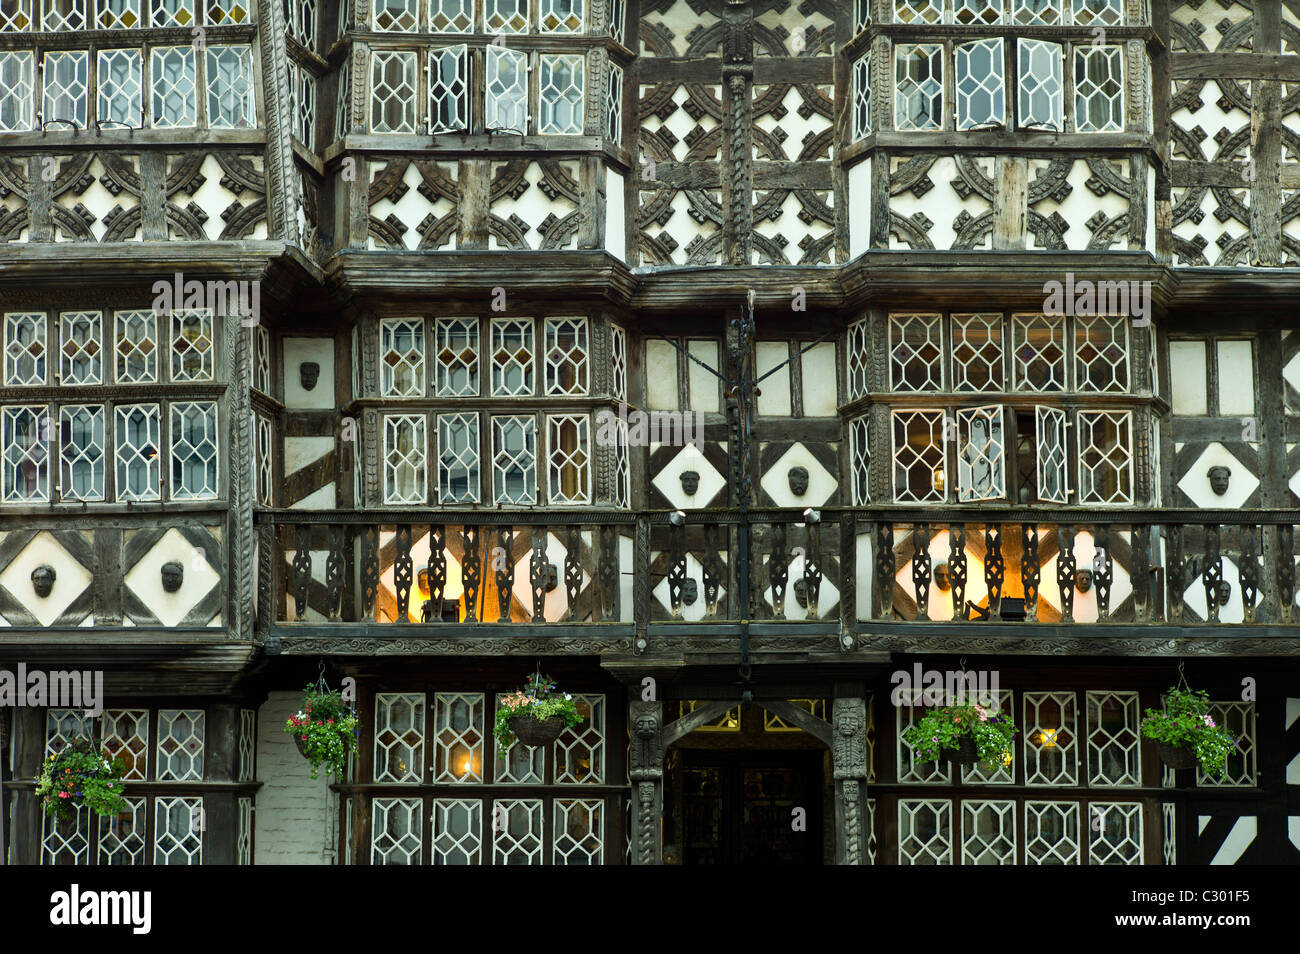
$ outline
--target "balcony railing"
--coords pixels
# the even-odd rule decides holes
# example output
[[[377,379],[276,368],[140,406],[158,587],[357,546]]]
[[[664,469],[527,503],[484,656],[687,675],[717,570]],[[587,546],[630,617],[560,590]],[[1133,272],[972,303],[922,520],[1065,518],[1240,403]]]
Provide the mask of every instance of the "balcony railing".
[[[560,635],[601,625],[617,633],[684,632],[742,623],[762,633],[842,633],[880,622],[1043,625],[1165,624],[1169,626],[1289,624],[1295,608],[1294,511],[1101,511],[1025,509],[929,510],[890,508],[826,509],[809,517],[796,511],[691,512],[679,526],[667,512],[626,513],[582,510],[523,513],[443,511],[258,512],[260,626],[288,633],[392,625],[434,634],[529,624],[533,633]],[[739,539],[746,519],[750,527],[748,613],[743,606]]]

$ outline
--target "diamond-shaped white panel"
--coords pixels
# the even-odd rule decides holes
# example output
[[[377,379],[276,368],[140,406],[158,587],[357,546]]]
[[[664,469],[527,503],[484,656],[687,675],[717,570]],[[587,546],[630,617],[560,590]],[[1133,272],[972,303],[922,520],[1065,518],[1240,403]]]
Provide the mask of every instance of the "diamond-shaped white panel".
[[[776,506],[794,508],[821,507],[834,493],[839,482],[802,443],[795,443],[761,476],[760,485],[773,500]],[[798,465],[806,468],[809,476],[807,492],[801,496],[797,496],[790,490],[788,474],[790,470]]]
[[[49,531],[40,531],[0,574],[0,582],[44,627],[53,624],[90,583],[92,578],[91,572],[74,559]],[[42,599],[36,595],[31,578],[31,572],[41,565],[48,565],[55,571],[55,582],[49,595]]]
[[[173,527],[167,531],[154,545],[125,575],[124,583],[157,617],[164,626],[175,626],[220,582],[220,575],[208,560],[219,560],[219,554],[207,554],[200,548],[196,547]],[[161,566],[172,561],[181,563],[184,568],[182,585],[176,593],[167,593],[161,585]]]
[[[1212,509],[1239,509],[1260,484],[1259,479],[1222,444],[1216,442],[1208,445],[1179,481],[1178,486],[1197,507]],[[1208,472],[1214,466],[1227,466],[1230,471],[1229,483],[1224,496],[1219,496],[1211,489]]]
[[[653,484],[675,508],[685,510],[706,506],[726,484],[726,479],[693,444],[686,444],[653,479]],[[696,471],[700,476],[697,491],[693,496],[686,495],[681,485],[680,476],[683,471]]]

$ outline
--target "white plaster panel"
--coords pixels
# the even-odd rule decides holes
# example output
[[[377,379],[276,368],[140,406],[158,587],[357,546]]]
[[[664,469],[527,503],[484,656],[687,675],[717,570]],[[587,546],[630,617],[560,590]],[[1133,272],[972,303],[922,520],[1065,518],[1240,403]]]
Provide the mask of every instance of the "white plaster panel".
[[[1217,343],[1219,382],[1219,415],[1253,415],[1255,410],[1253,352],[1252,342],[1248,340],[1222,340]]]
[[[849,254],[852,259],[868,251],[870,245],[871,223],[871,160],[868,158],[850,167],[848,171],[847,193],[848,197]]]
[[[919,197],[909,190],[889,197],[890,212],[907,219],[920,212],[933,223],[927,236],[936,250],[951,249],[957,237],[956,220],[964,210],[973,218],[990,211],[992,204],[972,190],[964,200],[954,188],[952,184],[960,179],[953,157],[943,156],[936,159],[927,174],[934,186]],[[985,175],[993,176],[993,161],[987,157],[980,157],[974,160]],[[909,248],[908,243],[902,240],[891,230],[889,248]],[[910,157],[897,157],[892,160],[891,169],[896,173]],[[991,234],[975,245],[977,249],[991,248]],[[869,204],[870,194],[869,188],[864,200]]]
[[[141,559],[125,574],[123,582],[158,618],[164,626],[175,626],[182,622],[187,614],[220,582],[220,574],[211,564],[220,562],[220,554],[208,554],[193,545],[176,528],[167,531]],[[167,593],[161,585],[161,570],[163,563],[180,562],[184,568],[182,585],[176,593]]]
[[[1202,340],[1170,341],[1170,375],[1172,387],[1171,399],[1173,411],[1176,415],[1205,416],[1208,410],[1208,402],[1206,368],[1206,343]]]
[[[1209,509],[1239,509],[1260,485],[1259,479],[1222,444],[1216,442],[1209,444],[1178,482],[1178,486],[1196,506]],[[1209,484],[1208,469],[1216,466],[1227,466],[1231,472],[1227,490],[1223,496],[1216,495]],[[1252,448],[1258,448],[1258,444],[1250,444]]]
[[[624,176],[606,166],[605,194],[606,201],[605,249],[621,261],[626,261],[626,228],[625,211],[626,201]]]
[[[833,342],[823,342],[802,353],[801,371],[803,398],[803,412],[805,417],[835,417],[838,409],[836,347]]]
[[[1116,559],[1112,559],[1112,581],[1109,603],[1111,613],[1132,594],[1131,579],[1125,567]],[[1059,610],[1061,606],[1060,589],[1057,583],[1057,557],[1053,556],[1043,567],[1040,576],[1040,598]],[[1095,584],[1086,593],[1074,592],[1073,619],[1077,622],[1096,622],[1099,617],[1097,602],[1097,591]],[[1091,533],[1082,531],[1075,534],[1073,545],[1077,569],[1093,569],[1098,550]],[[1119,531],[1118,536],[1126,542],[1131,542],[1131,534]]]
[[[441,196],[432,203],[418,190],[424,180],[415,164],[409,163],[403,174],[402,181],[407,188],[404,194],[395,202],[387,197],[371,207],[369,215],[384,221],[393,213],[407,227],[402,239],[406,249],[418,249],[421,239],[419,226],[426,216],[431,214],[438,219],[456,210],[454,204]],[[457,176],[458,164],[453,162],[438,163],[440,170],[454,180]],[[371,162],[370,166],[372,182],[386,166],[386,162]],[[457,247],[455,230],[448,235],[448,244],[441,247],[445,250],[453,250]],[[368,248],[373,249],[378,248],[374,238],[370,236]]]
[[[726,484],[726,479],[708,459],[692,444],[686,444],[652,479],[653,484],[673,506],[684,511],[706,505]],[[680,474],[688,469],[700,474],[699,485],[695,494],[690,496],[686,495],[681,485]],[[652,453],[658,444],[651,446]]]
[[[856,619],[862,621],[872,619],[874,603],[873,548],[873,539],[871,534],[858,534],[855,539],[855,583]]]
[[[557,569],[557,586],[545,594],[543,602],[543,613],[547,622],[557,622],[564,618],[568,608],[568,599],[564,579],[567,550],[564,544],[555,534],[547,533],[546,558]],[[532,556],[531,551],[516,561],[512,593],[531,618],[532,604],[532,590],[530,577]],[[494,544],[489,544],[490,555],[484,570],[485,574],[493,569],[492,559],[496,557],[491,548]],[[579,592],[588,586],[591,579],[584,569]],[[582,543],[589,547],[592,541],[590,532],[581,532]],[[499,612],[499,606],[494,605],[485,611],[490,615]]]
[[[780,508],[798,508],[821,507],[833,495],[839,483],[803,443],[795,443],[761,476],[760,485]],[[809,476],[808,488],[804,496],[795,496],[789,486],[788,472],[797,465],[807,469]]]
[[[333,837],[338,798],[327,788],[333,779],[324,772],[315,780],[311,779],[309,767],[297,750],[291,735],[283,731],[288,718],[299,710],[302,698],[301,691],[273,691],[258,711],[256,763],[261,784],[253,814],[255,834],[255,864],[325,865],[334,863],[336,851]]]
[[[1110,191],[1099,197],[1085,185],[1093,175],[1086,161],[1075,160],[1065,180],[1073,188],[1063,201],[1059,202],[1053,198],[1046,198],[1030,206],[1033,211],[1049,219],[1057,211],[1068,224],[1063,234],[1067,250],[1086,250],[1093,236],[1086,222],[1099,211],[1112,219],[1129,212],[1129,200]],[[1051,161],[1030,159],[1029,164],[1029,182],[1050,166]],[[1026,249],[1038,248],[1033,231],[1026,228]],[[1114,248],[1122,251],[1128,245],[1121,234]],[[1124,176],[1128,174],[1128,163],[1126,159],[1120,164]]]
[[[665,27],[673,36],[671,53],[661,50],[656,55],[685,56],[688,49],[688,36],[697,29],[704,29],[716,23],[717,17],[701,8],[697,9],[686,0],[677,0],[665,10],[650,10],[642,18],[642,23]],[[641,46],[641,55],[655,55],[656,51],[647,48],[643,40]]]
[[[44,626],[52,625],[91,582],[92,573],[78,562],[57,540],[50,532],[45,530],[38,532],[0,573],[0,583]],[[49,595],[42,599],[36,595],[31,579],[32,572],[41,565],[48,565],[54,570],[55,580]]]
[[[687,342],[687,350],[690,355],[708,367],[702,367],[694,361],[689,361],[687,368],[690,405],[689,409],[697,413],[717,413],[720,409],[719,378],[707,368],[719,368],[719,349],[717,340],[705,339],[692,339]]]
[[[766,416],[789,416],[791,411],[790,374],[788,361],[789,357],[789,342],[782,341],[759,341],[756,345],[756,378],[763,378],[757,402],[757,413]]]
[[[646,339],[646,362],[647,404],[650,409],[665,410],[676,410],[678,402],[677,363],[677,352],[669,342],[658,339]]]
[[[687,621],[698,621],[704,618],[706,605],[702,566],[692,553],[686,552],[686,578],[696,580],[698,597],[690,606],[683,601],[681,618]],[[652,592],[658,602],[671,613],[671,602],[668,578],[664,575]],[[726,588],[720,584],[718,594],[719,607],[723,607],[726,594]],[[726,580],[727,551],[720,551],[719,556],[724,566],[723,579]],[[651,554],[652,562],[660,554],[657,550]]]

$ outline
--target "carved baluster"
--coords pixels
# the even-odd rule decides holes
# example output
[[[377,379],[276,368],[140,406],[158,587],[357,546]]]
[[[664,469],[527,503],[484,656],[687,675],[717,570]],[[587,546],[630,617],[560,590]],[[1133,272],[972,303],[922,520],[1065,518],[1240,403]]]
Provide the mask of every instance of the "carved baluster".
[[[1167,587],[1168,621],[1175,624],[1181,621],[1183,610],[1183,593],[1186,585],[1184,574],[1183,543],[1184,537],[1183,526],[1180,524],[1167,527],[1166,568],[1168,582]]]
[[[598,560],[598,571],[600,582],[601,597],[600,601],[602,621],[612,621],[618,618],[619,549],[618,544],[619,539],[616,527],[612,523],[600,526],[599,535],[601,551]]]
[[[548,582],[547,532],[545,527],[535,525],[532,529],[532,551],[530,556],[529,579],[532,596],[532,622],[538,623],[545,622],[545,600]]]
[[[1151,600],[1151,580],[1149,560],[1150,542],[1150,527],[1144,524],[1132,526],[1132,550],[1130,574],[1133,596],[1135,621],[1144,622],[1149,619]]]
[[[1073,622],[1073,605],[1076,580],[1077,562],[1074,550],[1075,530],[1074,525],[1064,524],[1059,527],[1057,532],[1059,549],[1057,558],[1056,577],[1060,598],[1063,622]]]
[[[986,525],[985,530],[986,557],[985,562],[985,580],[988,593],[988,606],[989,618],[996,618],[1000,612],[1000,603],[1005,571],[1005,565],[1001,547],[1001,530],[999,525]]]
[[[1205,526],[1205,562],[1201,575],[1202,584],[1206,595],[1206,623],[1219,623],[1220,609],[1220,585],[1222,581],[1222,562],[1220,544],[1220,527],[1216,524]]]
[[[395,543],[394,585],[397,601],[396,622],[406,624],[409,620],[409,602],[414,573],[411,552],[411,526],[404,523],[396,526]]]
[[[426,621],[442,621],[447,564],[445,551],[446,541],[444,525],[430,525],[430,547],[429,562],[426,568],[426,573],[429,598],[421,617]]]
[[[1280,621],[1286,623],[1291,622],[1293,617],[1295,578],[1295,562],[1293,542],[1293,528],[1291,524],[1278,525],[1277,534],[1278,544],[1276,577],[1278,585],[1278,613]]]
[[[921,620],[929,619],[928,609],[929,587],[932,576],[932,559],[929,551],[930,529],[928,524],[914,524],[913,529],[913,552],[911,562],[911,574],[916,596],[917,618]]]
[[[338,621],[341,617],[343,587],[345,576],[344,541],[346,528],[340,524],[330,524],[327,529],[327,542],[328,552],[326,564],[327,614],[329,620]]]
[[[464,548],[462,564],[462,577],[466,608],[465,622],[471,623],[478,622],[477,612],[479,591],[482,583],[482,564],[479,550],[480,532],[479,528],[474,526],[466,526],[461,529]]]
[[[777,522],[772,525],[772,543],[769,561],[769,579],[772,592],[772,606],[774,619],[785,619],[785,601],[789,567],[787,561],[787,537],[786,524]]]
[[[361,547],[362,553],[361,580],[364,618],[368,622],[373,622],[375,617],[375,607],[378,589],[379,573],[379,528],[377,524],[368,524],[363,532]]]
[[[1113,561],[1110,545],[1110,525],[1094,526],[1095,551],[1094,556],[1094,585],[1097,595],[1098,621],[1108,620],[1110,607],[1110,596],[1113,579]]]
[[[1038,620],[1037,614],[1041,568],[1038,551],[1039,545],[1038,529],[1035,524],[1022,524],[1023,545],[1020,566],[1024,597],[1025,615],[1026,622],[1034,622]]]
[[[308,603],[308,596],[312,573],[312,559],[310,549],[310,524],[297,524],[295,528],[295,554],[292,563],[292,591],[295,603],[295,620],[300,621],[305,619]]]
[[[686,527],[669,526],[670,546],[670,561],[668,573],[669,594],[672,618],[683,618],[683,592],[686,575]]]
[[[949,546],[948,571],[953,599],[953,620],[966,620],[968,616],[965,605],[965,594],[968,575],[968,560],[965,548],[965,524],[950,524],[949,529]]]
[[[886,618],[894,618],[894,590],[896,566],[893,545],[894,530],[891,523],[877,523],[876,569],[876,582],[879,604],[879,614]]]
[[[1243,605],[1243,620],[1247,623],[1255,623],[1260,579],[1260,567],[1257,549],[1257,528],[1250,525],[1240,527],[1242,550],[1238,576]]]
[[[513,539],[514,534],[512,526],[500,526],[497,530],[497,546],[493,551],[492,561],[497,589],[499,622],[504,623],[511,622],[511,603],[514,580]]]
[[[820,523],[805,526],[805,551],[803,573],[806,607],[806,619],[814,620],[819,618],[818,610],[820,587],[823,575],[820,556],[821,544]]]
[[[577,621],[578,603],[583,580],[581,527],[575,523],[566,527],[565,543],[566,551],[564,573],[564,579],[568,610],[568,620]]]
[[[719,547],[719,526],[715,524],[705,526],[705,549],[702,570],[706,617],[716,617],[718,609],[718,598],[722,577],[722,566]]]

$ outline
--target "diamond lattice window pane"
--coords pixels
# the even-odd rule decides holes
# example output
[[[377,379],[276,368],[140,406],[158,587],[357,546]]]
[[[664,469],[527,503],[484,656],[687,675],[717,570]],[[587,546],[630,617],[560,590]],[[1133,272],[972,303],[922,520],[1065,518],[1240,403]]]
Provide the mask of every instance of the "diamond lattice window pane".
[[[98,88],[97,117],[101,124],[110,123],[139,128],[143,122],[142,75],[142,51],[137,49],[99,50],[97,65],[97,84]]]
[[[371,843],[371,865],[415,865],[420,863],[422,847],[423,817],[423,802],[417,798],[374,798]]]
[[[45,313],[7,313],[4,318],[4,382],[7,386],[44,384],[46,379],[47,343],[47,321]]]
[[[540,59],[540,113],[539,132],[546,133],[578,135],[582,133],[584,116],[585,58],[580,55],[542,55]]]
[[[548,447],[548,483],[551,503],[591,503],[590,418],[585,415],[547,416]]]
[[[317,25],[317,9],[316,0],[285,0],[286,12],[286,21],[292,37],[300,44],[309,50],[314,50]],[[345,4],[340,7],[340,32],[346,28],[350,13]]]
[[[1197,767],[1196,784],[1200,786],[1225,786],[1252,787],[1258,784],[1256,769],[1256,708],[1253,702],[1224,701],[1210,703],[1209,713],[1216,725],[1225,729],[1237,740],[1236,745],[1228,752],[1223,776],[1212,776]]]
[[[604,114],[604,137],[615,143],[620,143],[622,134],[622,112],[624,75],[621,66],[610,63],[606,75]]]
[[[158,712],[158,737],[156,762],[159,781],[202,781],[204,777],[205,710],[177,710],[163,709]]]
[[[426,460],[427,456],[426,418],[422,415],[386,415],[384,419],[384,482],[385,504],[424,504],[427,498]]]
[[[1137,692],[1087,691],[1086,696],[1088,783],[1093,786],[1135,786],[1141,783],[1140,762],[1139,697]]]
[[[60,384],[65,385],[98,384],[102,382],[102,315],[98,312],[64,312],[60,317],[61,355]]]
[[[493,476],[494,502],[510,504],[535,504],[537,488],[535,419],[530,416],[492,417],[493,435]]]
[[[1021,738],[1025,767],[1025,785],[1077,785],[1079,752],[1077,732],[1077,706],[1074,692],[1025,692],[1024,697],[1024,726]]]
[[[256,124],[254,101],[251,48],[247,46],[209,46],[206,52],[208,122],[212,128],[249,128]]]
[[[419,4],[418,0],[376,0],[372,12],[372,23],[374,29],[382,31],[405,32],[415,31],[418,27],[418,16]]]
[[[958,438],[957,463],[959,498],[961,503],[1006,498],[1005,476],[1006,461],[1002,405],[992,405],[983,407],[959,409],[957,413]]]
[[[943,0],[894,0],[894,22],[905,24],[938,24],[944,21]]]
[[[3,501],[8,502],[49,502],[49,451],[50,425],[48,408],[44,406],[11,406],[0,408],[0,444],[3,448]]]
[[[1004,47],[1002,39],[989,39],[957,45],[955,53],[955,79],[957,106],[956,126],[962,130],[994,125],[1002,125],[1005,121]]]
[[[152,124],[156,127],[164,128],[187,127],[196,125],[197,110],[194,48],[190,47],[153,48],[150,59]]]
[[[509,130],[522,133],[527,129],[527,56],[520,52],[490,45],[486,50],[486,100],[485,123],[488,130]]]
[[[1080,499],[1081,503],[1126,504],[1133,500],[1132,412],[1127,411],[1106,411],[1090,412],[1080,411],[1078,415],[1077,438],[1078,442]]]
[[[1080,316],[1075,319],[1075,388],[1080,391],[1122,393],[1128,391],[1128,324],[1125,318],[1102,316],[1089,318]],[[1127,283],[1116,283],[1124,287],[1127,291]]]
[[[172,405],[170,424],[172,473],[171,490],[173,499],[216,499],[218,491],[218,455],[217,406],[214,401]]]
[[[530,319],[493,319],[490,326],[491,334],[492,362],[491,372],[492,395],[497,396],[509,396],[532,395],[534,388],[534,322]]]
[[[155,800],[155,865],[202,865],[202,833],[204,829],[203,799],[199,797],[176,797],[170,799],[159,797]]]
[[[485,732],[484,721],[485,696],[481,693],[436,693],[434,721],[434,783],[459,783],[482,782],[484,767],[483,761]]]
[[[414,133],[416,126],[417,60],[417,54],[413,52],[375,52],[371,54],[371,131],[378,133]]]
[[[528,27],[528,0],[484,0],[485,24],[487,32],[495,34],[524,32]]]
[[[0,52],[0,131],[25,131],[33,128],[34,55],[30,52]]]
[[[1118,46],[1098,46],[1074,49],[1075,123],[1078,132],[1097,132],[1120,131],[1124,125],[1123,49]]]
[[[148,779],[147,761],[148,749],[148,709],[134,710],[105,710],[102,725],[102,746],[110,756],[121,760],[125,768],[122,779],[140,781]]]
[[[871,107],[872,93],[870,77],[871,67],[871,56],[868,52],[854,63],[852,77],[852,100],[853,104],[852,123],[852,139],[855,141],[864,137],[871,132]]]
[[[431,32],[449,32],[462,33],[471,32],[474,24],[474,0],[430,0],[429,8],[430,28]]]
[[[425,694],[377,693],[375,704],[374,781],[379,782],[420,782],[423,778],[425,718]]]
[[[583,27],[585,0],[540,0],[540,28],[542,32],[581,32]]]
[[[408,319],[383,319],[380,324],[381,382],[381,393],[387,397],[421,397],[425,395],[424,323],[422,318]]]
[[[1017,806],[1014,801],[963,801],[961,805],[962,847],[962,865],[1013,865],[1016,860],[1016,820]]]
[[[545,322],[546,370],[546,394],[551,395],[580,395],[588,392],[588,327],[586,318],[547,318]]]
[[[1026,801],[1025,806],[1025,865],[1080,865],[1080,805],[1076,802],[1040,802]]]
[[[61,497],[66,500],[100,501],[104,499],[105,487],[105,410],[103,405],[79,405],[61,407],[60,420]]]
[[[42,116],[45,123],[70,124],[79,130],[87,127],[89,53],[82,51],[46,52],[43,62],[44,93]]]
[[[895,128],[899,130],[938,130],[942,128],[943,88],[943,47],[938,44],[900,44],[895,47]]]
[[[1045,315],[1013,314],[1012,325],[1013,353],[1012,358],[1013,388],[1034,391],[1061,391],[1065,389],[1066,348],[1064,319]]]
[[[999,24],[1002,20],[1004,0],[954,0],[953,22],[960,25]]]
[[[1058,43],[1023,39],[1018,39],[1018,127],[1057,130],[1062,130],[1063,96],[1062,62],[1064,48]]]
[[[946,499],[946,478],[947,468],[944,412],[937,410],[892,411],[894,494],[898,502],[941,502]]]
[[[460,414],[440,414],[438,418],[439,476],[438,483],[440,504],[478,503],[480,494],[479,442],[479,417],[477,413]]]
[[[494,799],[492,805],[493,865],[543,865],[543,799]]]
[[[345,60],[340,68],[336,93],[336,108],[335,113],[334,136],[335,141],[342,140],[351,128],[351,80],[350,61]]]
[[[482,863],[482,820],[483,802],[478,799],[457,799],[435,798],[433,802],[432,863],[436,865],[478,865]]]
[[[1069,494],[1068,481],[1066,438],[1067,418],[1064,410],[1045,406],[1035,406],[1035,430],[1037,498],[1043,502],[1067,503]]]
[[[1004,391],[1002,332],[1002,314],[952,314],[952,355],[954,390],[966,392]]]
[[[890,327],[891,382],[895,391],[940,391],[944,388],[942,331],[943,315],[891,315]]]
[[[608,0],[608,20],[610,35],[619,44],[625,45],[626,15],[625,0]]]
[[[115,476],[117,499],[121,501],[143,501],[159,499],[160,460],[160,417],[158,405],[120,405],[115,408],[115,425],[114,438],[116,459]]]
[[[1055,25],[1062,22],[1062,0],[1011,0],[1012,8],[1011,20],[1015,25]]]
[[[206,0],[207,18],[207,24],[212,25],[241,24],[249,22],[250,18],[250,6],[251,0]]]
[[[573,799],[555,799],[554,804],[554,831],[552,863],[558,865],[598,865],[603,863],[604,833],[604,801],[600,799],[581,800]]]
[[[142,0],[97,0],[97,21],[100,29],[133,29],[143,26],[142,13]]]
[[[439,396],[477,396],[479,392],[479,325],[477,319],[452,319],[439,318],[436,323],[437,349],[437,387]]]
[[[146,819],[147,797],[127,797],[125,810],[114,815],[99,818],[99,850],[98,857],[100,865],[141,865],[145,863],[145,852],[148,842]]]
[[[585,720],[575,728],[566,728],[555,743],[555,758],[554,781],[558,784],[601,784],[604,778],[605,728],[605,695],[574,694],[573,700],[579,713]]]
[[[292,76],[291,91],[292,96],[291,109],[293,120],[293,134],[305,145],[311,148],[315,142],[317,85],[315,77],[304,66],[294,64]]]
[[[138,311],[120,311],[115,313],[115,378],[117,383],[149,383],[157,380],[157,318],[152,310]]]
[[[196,23],[194,0],[150,0],[151,24],[154,28],[163,27],[190,27]]]
[[[172,344],[171,377],[173,382],[196,381],[209,381],[213,379],[213,315],[206,311],[171,312]]]
[[[870,483],[869,420],[866,416],[853,419],[849,425],[850,449],[850,461],[853,501],[854,505],[866,505],[870,500]]]
[[[1090,802],[1088,806],[1089,816],[1089,865],[1139,865],[1143,863],[1143,804],[1136,802]]]
[[[465,44],[438,50],[430,51],[428,60],[429,96],[429,129],[430,133],[445,132],[467,132],[471,129],[468,48]]]
[[[81,31],[87,28],[87,11],[89,0],[41,0],[42,10],[42,29],[48,31]]]
[[[1071,0],[1073,24],[1081,26],[1108,25],[1122,25],[1124,20],[1124,9],[1123,0]]]
[[[898,864],[903,865],[952,865],[952,802],[948,800],[914,799],[898,799]]]
[[[274,470],[274,427],[270,419],[258,415],[257,420],[256,447],[256,474],[258,502],[265,507],[273,506],[274,494],[273,476]]]
[[[846,372],[849,397],[853,399],[865,396],[869,391],[869,373],[872,352],[869,320],[863,319],[850,325],[847,332],[846,353]]]
[[[93,816],[89,806],[79,806],[75,819],[60,819],[42,812],[41,865],[86,865],[90,863],[91,831]]]
[[[34,21],[33,11],[37,0],[0,0],[0,32],[6,33],[19,32],[31,32]]]

